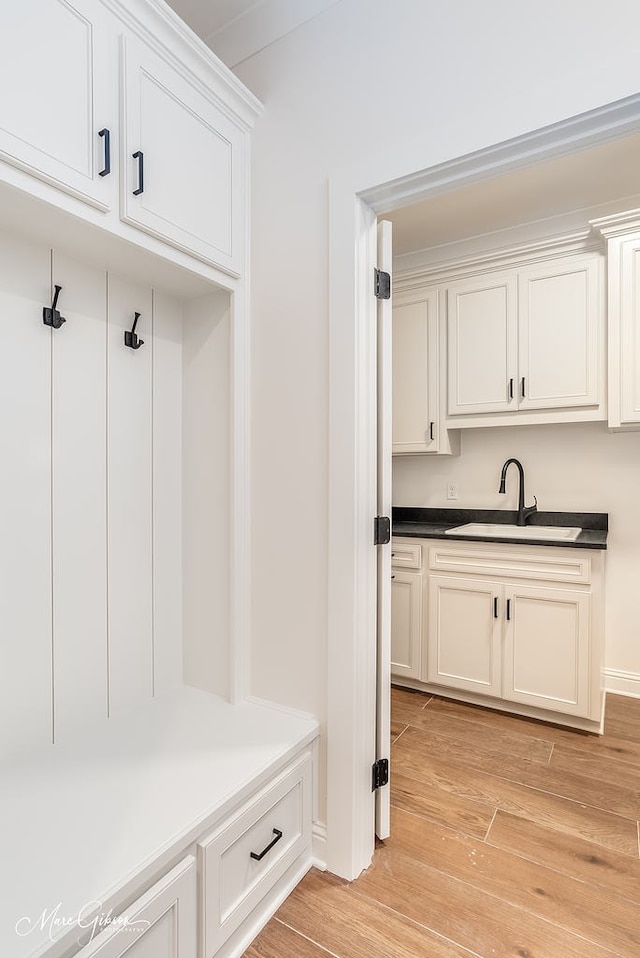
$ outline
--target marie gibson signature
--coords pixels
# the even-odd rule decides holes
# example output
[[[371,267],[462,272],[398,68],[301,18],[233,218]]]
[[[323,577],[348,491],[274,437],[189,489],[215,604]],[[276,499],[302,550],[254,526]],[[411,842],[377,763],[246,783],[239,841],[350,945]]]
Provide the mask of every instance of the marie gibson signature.
[[[45,908],[37,918],[23,916],[16,921],[15,928],[16,934],[21,937],[26,937],[37,931],[45,931],[51,943],[58,939],[64,930],[74,928],[90,932],[88,939],[82,936],[84,943],[91,941],[100,932],[111,926],[130,932],[140,933],[150,927],[151,921],[139,918],[132,918],[126,914],[114,915],[112,908],[104,912],[102,903],[98,901],[91,901],[84,904],[75,918],[62,915],[62,901],[50,909]]]

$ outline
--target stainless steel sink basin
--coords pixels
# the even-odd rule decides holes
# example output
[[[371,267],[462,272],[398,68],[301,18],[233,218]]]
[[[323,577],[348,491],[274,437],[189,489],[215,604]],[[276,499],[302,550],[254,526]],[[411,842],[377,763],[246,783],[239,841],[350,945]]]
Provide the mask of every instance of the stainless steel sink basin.
[[[497,538],[519,538],[564,541],[575,541],[581,532],[581,528],[575,527],[543,526],[535,526],[531,525],[523,526],[495,523],[472,522],[447,530],[444,534]]]

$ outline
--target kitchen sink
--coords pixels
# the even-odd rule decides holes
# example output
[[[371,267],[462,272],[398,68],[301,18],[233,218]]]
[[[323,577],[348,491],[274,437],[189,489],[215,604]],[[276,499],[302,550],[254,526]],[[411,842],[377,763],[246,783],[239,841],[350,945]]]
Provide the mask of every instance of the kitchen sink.
[[[508,524],[473,522],[447,530],[444,534],[479,537],[500,538],[520,538],[546,540],[575,541],[582,531],[580,527],[540,526],[531,525],[523,526]]]

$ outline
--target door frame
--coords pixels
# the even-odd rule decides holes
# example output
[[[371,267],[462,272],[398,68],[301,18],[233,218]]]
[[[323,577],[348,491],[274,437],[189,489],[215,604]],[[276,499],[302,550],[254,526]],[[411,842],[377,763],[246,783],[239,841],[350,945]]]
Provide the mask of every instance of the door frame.
[[[376,317],[372,281],[376,258],[376,217],[429,197],[528,166],[545,159],[566,155],[640,131],[640,98],[638,94],[519,136],[425,168],[423,159],[433,154],[433,138],[397,144],[389,151],[339,171],[329,179],[329,400],[327,764],[327,813],[326,860],[329,870],[351,880],[370,864],[374,848],[374,802],[371,787],[371,766],[375,758],[376,624],[376,554],[373,542],[373,518],[376,513]]]

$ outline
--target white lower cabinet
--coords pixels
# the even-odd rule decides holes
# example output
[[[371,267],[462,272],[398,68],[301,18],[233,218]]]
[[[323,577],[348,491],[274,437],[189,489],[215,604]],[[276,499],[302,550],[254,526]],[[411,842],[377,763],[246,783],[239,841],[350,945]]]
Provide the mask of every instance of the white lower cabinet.
[[[602,683],[604,619],[604,553],[599,551],[494,543],[416,541],[394,539],[394,562],[402,562],[408,548],[422,549],[428,560],[421,600],[423,615],[417,598],[409,605],[410,585],[403,594],[397,579],[419,574],[395,569],[392,585],[392,648],[401,650],[393,655],[392,674],[400,680],[418,680],[415,686],[456,697],[595,730],[602,718]]]
[[[501,640],[499,620],[495,615],[501,590],[500,583],[489,580],[436,575],[429,576],[428,601],[428,629],[427,680],[444,686],[500,696],[501,692],[501,673],[500,652]]]
[[[188,856],[145,894],[111,920],[107,927],[93,938],[78,954],[77,958],[144,958],[197,958],[197,878],[196,861],[193,856]],[[97,921],[95,927],[101,927]]]
[[[404,542],[394,539],[392,547],[391,561],[392,565],[391,588],[391,672],[393,676],[418,680],[422,678],[423,610],[424,577],[422,570],[422,546],[415,542]]]
[[[587,592],[523,585],[515,586],[481,578],[465,578],[434,574],[429,579],[428,660],[427,681],[450,687],[497,696],[505,700],[583,716],[588,716],[589,691],[590,596]]]
[[[589,671],[591,622],[591,597],[588,591],[520,585],[505,587],[504,652],[502,696],[507,700],[582,716],[588,716],[590,698]]]
[[[423,577],[421,572],[416,572],[394,569],[392,574],[391,593],[391,670],[393,675],[421,679],[422,621],[422,607]]]
[[[204,939],[203,958],[212,958],[282,876],[311,841],[311,761],[309,756],[304,756],[232,817],[198,843],[198,854],[201,867],[201,903]]]

